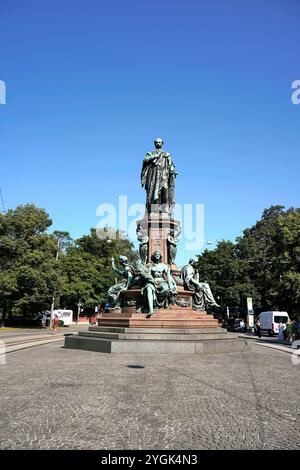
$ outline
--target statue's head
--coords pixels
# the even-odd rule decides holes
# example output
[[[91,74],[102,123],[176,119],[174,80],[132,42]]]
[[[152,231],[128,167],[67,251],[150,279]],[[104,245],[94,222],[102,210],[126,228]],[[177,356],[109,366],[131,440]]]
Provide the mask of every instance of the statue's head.
[[[120,255],[119,258],[120,263],[124,266],[126,266],[128,263],[128,258],[126,256]]]
[[[159,250],[155,250],[157,251],[154,251],[151,257],[151,260],[154,261],[161,261],[162,259],[162,255],[160,251]]]
[[[195,258],[191,258],[189,261],[189,264],[193,266],[196,265],[197,261],[198,263],[198,258],[197,257],[193,257]]]
[[[154,144],[157,150],[158,149],[159,149],[163,147],[164,142],[161,138],[157,138],[154,140]]]

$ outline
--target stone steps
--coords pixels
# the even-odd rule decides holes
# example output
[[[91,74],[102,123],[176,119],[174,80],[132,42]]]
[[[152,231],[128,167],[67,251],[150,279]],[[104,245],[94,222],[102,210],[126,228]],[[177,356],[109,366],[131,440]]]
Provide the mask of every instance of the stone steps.
[[[169,320],[156,320],[151,322],[151,324],[145,320],[120,319],[118,320],[110,320],[104,323],[107,326],[112,326],[110,327],[118,326],[131,327],[136,328],[143,327],[147,328],[148,327],[155,328],[153,327],[160,328],[199,328],[199,326],[208,327],[213,327],[215,323],[208,321],[204,323],[202,321],[200,326],[196,320],[177,320],[175,321],[171,319]]]
[[[133,340],[111,339],[99,338],[91,336],[80,336],[74,335],[65,337],[65,349],[76,349],[115,354],[168,354],[191,355],[196,355],[216,353],[220,353],[241,352],[245,347],[245,340],[237,337],[234,338],[230,337],[228,339],[220,338],[213,339],[199,340],[180,340],[176,341],[172,340],[164,340],[159,338],[152,340]]]
[[[81,337],[108,339],[129,340],[129,341],[138,340],[180,341],[203,341],[212,339],[216,339],[216,334],[212,333],[210,334],[200,333],[202,334],[188,333],[190,334],[182,333],[154,333],[140,333],[132,332],[128,333],[108,332],[80,332],[79,335]],[[235,338],[235,335],[229,335],[225,332],[226,333],[218,333],[217,336],[218,339],[228,339]]]
[[[143,328],[105,327],[90,327],[88,331],[82,331],[77,335],[67,336],[65,339],[65,348],[78,349],[108,353],[141,354],[197,354],[222,353],[242,350],[244,346],[244,340],[239,339],[234,333],[229,333],[221,328],[192,328],[188,329],[182,328]]]
[[[88,330],[90,332],[102,332],[125,333],[153,333],[158,334],[162,333],[167,334],[165,333],[180,334],[191,334],[189,333],[196,334],[194,333],[204,334],[215,333],[213,334],[223,333],[227,333],[226,329],[219,327],[215,328],[215,327],[211,328],[207,327],[195,328],[188,329],[184,328],[180,328],[176,329],[172,328],[165,328],[162,330],[158,328],[134,328],[134,332],[132,328],[122,327],[98,326],[90,326]]]

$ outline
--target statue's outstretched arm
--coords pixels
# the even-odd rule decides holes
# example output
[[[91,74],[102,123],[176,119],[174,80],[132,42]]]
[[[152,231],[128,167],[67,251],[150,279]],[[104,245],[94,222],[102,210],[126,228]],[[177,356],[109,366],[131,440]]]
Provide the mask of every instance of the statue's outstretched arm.
[[[115,260],[113,256],[111,259],[112,267],[113,271],[117,274],[121,276],[124,276],[124,271],[122,271],[117,268],[116,269]]]
[[[125,274],[125,272],[118,269],[119,268],[113,267],[113,271],[117,274],[123,277]]]

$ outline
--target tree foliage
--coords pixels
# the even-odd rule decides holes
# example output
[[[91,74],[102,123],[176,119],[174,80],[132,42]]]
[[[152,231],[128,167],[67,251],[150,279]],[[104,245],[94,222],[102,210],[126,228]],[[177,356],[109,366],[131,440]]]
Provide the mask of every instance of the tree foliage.
[[[41,310],[50,308],[53,296],[55,297],[55,307],[65,307],[76,309],[77,303],[81,302],[83,306],[94,306],[103,303],[106,299],[107,290],[114,282],[111,266],[111,256],[117,257],[121,254],[126,255],[130,258],[134,255],[132,244],[117,231],[115,239],[109,240],[106,231],[98,233],[92,228],[90,234],[73,241],[68,232],[55,231],[50,235],[47,231],[53,223],[44,209],[40,209],[33,205],[24,205],[0,215],[0,307],[6,316],[7,312],[23,315],[29,317]]]
[[[114,277],[111,266],[111,257],[117,258],[121,254],[129,257],[130,260],[134,255],[133,246],[127,239],[123,239],[121,233],[117,231],[114,239],[109,239],[104,230],[99,232],[92,228],[89,235],[85,235],[77,240],[60,259],[60,268],[62,283],[60,303],[74,309],[79,302],[86,306],[92,306],[99,305],[105,302],[107,298],[107,290],[114,282]]]
[[[6,311],[21,313],[27,316],[47,307],[51,296],[58,281],[58,275],[55,268],[55,242],[46,232],[52,222],[45,210],[37,208],[33,205],[24,205],[0,215],[0,306],[6,315]]]
[[[90,233],[81,237],[77,240],[72,240],[68,232],[56,231],[49,233],[52,222],[45,210],[31,204],[21,206],[0,215],[0,308],[5,313],[21,313],[28,317],[43,309],[49,309],[54,295],[55,306],[76,309],[79,302],[85,307],[98,305],[106,301],[107,290],[114,282],[114,275],[111,268],[111,258],[126,255],[131,260],[136,254],[131,243],[118,231],[91,229]],[[227,305],[233,313],[246,312],[246,297],[253,297],[255,312],[266,310],[287,310],[293,317],[300,313],[300,209],[291,208],[287,210],[282,206],[272,206],[263,212],[261,219],[250,228],[245,229],[242,236],[237,238],[235,243],[224,240],[219,242],[215,250],[206,250],[199,256],[198,267],[201,279],[209,282],[216,298],[224,313]]]
[[[245,229],[242,236],[237,238],[235,243],[224,241],[219,242],[215,250],[211,251],[205,250],[199,258],[199,267],[200,275],[211,283],[213,289],[222,304],[223,310],[229,305],[231,311],[246,312],[246,297],[252,297],[254,301],[254,307],[257,312],[265,310],[286,310],[293,316],[300,313],[300,209],[291,208],[286,211],[283,206],[273,206],[265,209],[260,220],[250,228]]]

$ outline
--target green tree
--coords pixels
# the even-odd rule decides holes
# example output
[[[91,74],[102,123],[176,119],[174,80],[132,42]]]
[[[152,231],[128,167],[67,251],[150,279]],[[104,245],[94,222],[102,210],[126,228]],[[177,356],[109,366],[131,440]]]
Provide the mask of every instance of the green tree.
[[[52,222],[45,210],[31,205],[18,206],[15,210],[10,210],[5,214],[0,214],[0,307],[4,311],[4,318],[8,312],[21,313],[25,316],[29,316],[44,308],[49,308],[51,296],[58,282],[58,274],[55,269],[55,242],[51,236],[46,233]]]
[[[278,217],[278,226],[276,234],[274,238],[274,249],[278,255],[274,263],[274,267],[276,271],[276,277],[279,281],[277,290],[278,294],[277,303],[280,309],[286,309],[295,316],[300,315],[300,209],[295,209],[291,208],[284,214]]]
[[[215,295],[221,299],[222,304],[242,311],[246,311],[246,297],[252,297],[254,301],[254,307],[257,313],[264,310],[287,310],[293,317],[300,313],[300,209],[291,208],[285,211],[284,206],[276,205],[264,210],[261,219],[250,228],[245,229],[242,236],[237,238],[235,243],[225,241],[219,242],[215,250],[203,252],[199,259],[199,269],[201,277],[211,283]]]
[[[205,250],[199,258],[198,267],[200,278],[208,282],[211,287],[217,302],[221,305],[222,313],[226,312],[227,305],[232,313],[244,312],[246,307],[246,298],[250,296],[257,297],[257,292],[253,283],[248,275],[248,265],[243,260],[239,259],[236,244],[230,241],[219,241],[215,250]]]
[[[249,263],[248,275],[253,281],[256,286],[259,293],[256,304],[256,308],[260,310],[286,310],[293,315],[299,308],[299,258],[300,214],[299,209],[291,208],[285,211],[283,206],[272,206],[264,211],[261,220],[249,229],[244,230],[244,236],[237,239],[237,248],[239,252],[239,257]]]
[[[60,294],[60,302],[62,306],[66,306],[75,310],[79,301],[86,307],[90,307],[102,304],[106,301],[108,288],[114,284],[114,274],[111,267],[111,257],[118,258],[119,255],[124,255],[131,259],[135,256],[132,243],[122,237],[120,232],[116,231],[114,239],[110,239],[105,230],[98,231],[92,227],[89,235],[85,235],[75,241],[74,245],[68,248],[65,254],[60,259],[60,274],[62,282],[62,286]]]

